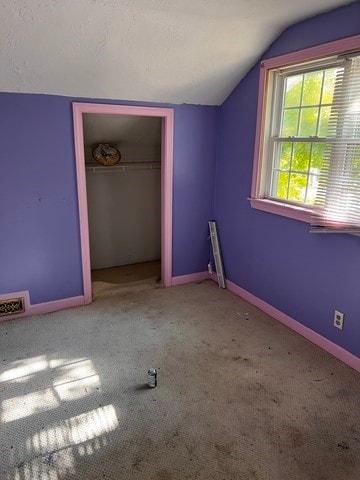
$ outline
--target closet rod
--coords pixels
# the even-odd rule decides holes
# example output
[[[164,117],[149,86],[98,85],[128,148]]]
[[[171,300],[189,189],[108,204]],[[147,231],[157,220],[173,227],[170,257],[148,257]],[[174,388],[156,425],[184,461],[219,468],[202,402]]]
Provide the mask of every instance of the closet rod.
[[[115,172],[123,172],[129,170],[157,170],[161,168],[161,163],[157,162],[156,164],[152,163],[148,165],[146,164],[135,164],[137,163],[124,165],[104,166],[94,166],[86,165],[86,171],[93,173],[101,173],[108,172],[106,173]]]

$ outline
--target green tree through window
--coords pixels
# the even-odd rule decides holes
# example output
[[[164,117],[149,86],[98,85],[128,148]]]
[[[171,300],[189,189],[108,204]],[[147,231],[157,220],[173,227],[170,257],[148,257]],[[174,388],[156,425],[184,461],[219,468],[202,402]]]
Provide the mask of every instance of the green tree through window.
[[[342,67],[333,67],[314,71],[284,75],[281,103],[281,112],[277,129],[280,133],[273,137],[274,146],[273,151],[273,164],[271,184],[271,195],[276,198],[285,200],[313,205],[327,140],[328,127],[333,99],[336,77]]]

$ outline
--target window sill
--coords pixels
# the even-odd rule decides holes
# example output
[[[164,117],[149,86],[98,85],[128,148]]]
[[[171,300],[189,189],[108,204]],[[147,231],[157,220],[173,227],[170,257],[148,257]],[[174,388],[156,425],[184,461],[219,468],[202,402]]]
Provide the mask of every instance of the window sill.
[[[298,206],[286,204],[280,202],[267,199],[263,199],[247,198],[250,202],[252,208],[282,216],[304,222],[311,224],[311,220],[312,210]]]

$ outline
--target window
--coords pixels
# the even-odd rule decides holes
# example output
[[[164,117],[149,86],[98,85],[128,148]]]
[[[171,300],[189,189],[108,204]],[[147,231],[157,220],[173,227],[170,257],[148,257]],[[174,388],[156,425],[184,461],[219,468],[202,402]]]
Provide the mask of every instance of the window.
[[[292,69],[287,73],[280,71],[275,74],[275,90],[279,91],[277,100],[279,110],[274,109],[274,120],[272,126],[268,156],[272,159],[271,172],[268,179],[269,183],[266,189],[270,198],[278,199],[312,205],[315,203],[316,191],[319,181],[320,170],[326,145],[328,127],[333,99],[336,76],[342,67],[330,67],[326,69],[312,66],[310,71],[297,72]]]
[[[344,40],[264,61],[261,66],[257,129],[251,203],[253,207],[279,214],[325,226],[353,228],[360,226],[360,51],[360,37],[354,37]]]

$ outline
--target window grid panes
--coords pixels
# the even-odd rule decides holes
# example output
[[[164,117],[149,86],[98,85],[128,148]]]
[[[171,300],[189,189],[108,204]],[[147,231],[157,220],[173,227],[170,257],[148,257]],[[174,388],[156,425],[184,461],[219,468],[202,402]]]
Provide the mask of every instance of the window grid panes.
[[[331,112],[336,76],[341,66],[334,67],[301,73],[286,75],[283,81],[279,127],[279,133],[273,137],[273,162],[270,192],[271,197],[301,204],[313,205],[315,201],[315,195],[326,144],[327,131]]]

